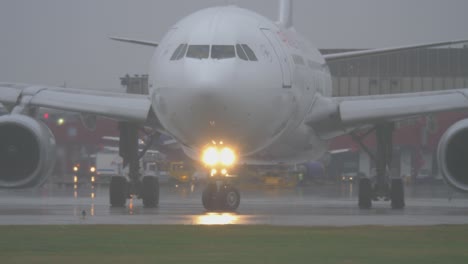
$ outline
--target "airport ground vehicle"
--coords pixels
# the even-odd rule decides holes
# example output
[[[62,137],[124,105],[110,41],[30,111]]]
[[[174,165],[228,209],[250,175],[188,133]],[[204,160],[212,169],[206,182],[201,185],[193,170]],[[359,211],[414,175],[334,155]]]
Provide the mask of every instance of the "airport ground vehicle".
[[[299,181],[300,173],[296,172],[288,171],[281,171],[277,172],[269,171],[264,174],[263,178],[263,182],[264,186],[268,187],[283,188],[287,188],[296,187]]]
[[[68,174],[72,175],[73,179],[73,183],[96,183],[97,179],[96,175],[97,175],[96,169],[95,158],[93,157],[86,157],[88,158],[83,158],[78,160],[74,163],[72,165],[67,174]]]
[[[111,177],[117,175],[125,175],[122,167],[122,158],[118,156],[118,154],[110,152],[98,152],[96,155],[96,173],[100,181],[109,182]]]
[[[351,182],[359,180],[357,179],[359,170],[358,165],[356,162],[345,162],[344,164],[343,162],[343,167],[341,175],[341,181],[347,182]]]
[[[178,183],[180,183],[184,184],[189,183],[193,180],[192,176],[195,172],[195,171],[192,166],[191,166],[185,162],[181,161],[177,161],[175,162],[169,162],[169,171],[168,171],[171,178]]]

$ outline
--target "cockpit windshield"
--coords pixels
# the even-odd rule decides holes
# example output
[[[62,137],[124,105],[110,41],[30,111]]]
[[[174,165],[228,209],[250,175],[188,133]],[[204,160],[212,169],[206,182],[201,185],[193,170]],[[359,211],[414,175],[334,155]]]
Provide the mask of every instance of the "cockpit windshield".
[[[250,61],[256,61],[258,60],[253,51],[247,44],[243,44],[241,45],[243,49],[247,55]]]
[[[180,44],[176,49],[169,60],[173,60],[171,61],[179,60],[185,57],[189,58],[200,59],[206,59],[210,58],[210,47],[211,49],[211,59],[215,59],[218,60],[222,59],[235,58],[236,56],[242,60],[249,61],[258,61],[258,60],[254,52],[247,44],[225,45],[196,45]]]
[[[187,50],[187,44],[180,44],[176,50],[174,52],[170,59],[171,60],[179,60],[184,57]]]
[[[211,49],[211,58],[214,59],[220,59],[235,58],[236,56],[234,45],[213,45]]]
[[[243,60],[248,61],[248,58],[240,44],[237,44],[236,47],[237,54],[239,58]]]
[[[186,57],[190,58],[201,59],[205,59],[209,57],[209,52],[210,46],[208,45],[189,45]]]

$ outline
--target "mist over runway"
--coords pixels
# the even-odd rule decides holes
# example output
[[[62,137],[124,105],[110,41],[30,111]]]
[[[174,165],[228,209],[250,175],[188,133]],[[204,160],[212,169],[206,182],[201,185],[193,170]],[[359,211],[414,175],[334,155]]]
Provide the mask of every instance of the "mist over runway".
[[[200,203],[202,186],[187,186],[183,187],[165,186],[161,188],[160,203],[159,208],[144,208],[140,200],[130,199],[125,208],[110,208],[109,203],[108,188],[84,185],[77,188],[48,185],[38,189],[21,191],[4,190],[0,192],[0,225],[58,225],[81,224],[115,224],[200,225],[229,224],[252,225],[305,226],[335,226],[380,225],[391,226],[412,225],[468,224],[468,196],[452,192],[443,183],[431,184],[423,184],[406,188],[406,208],[402,210],[392,210],[388,201],[374,202],[371,210],[360,210],[357,205],[357,184],[342,183],[344,184],[318,185],[298,188],[284,189],[266,188],[259,190],[243,190],[242,195],[242,204],[236,213],[227,213],[223,212],[207,213]]]

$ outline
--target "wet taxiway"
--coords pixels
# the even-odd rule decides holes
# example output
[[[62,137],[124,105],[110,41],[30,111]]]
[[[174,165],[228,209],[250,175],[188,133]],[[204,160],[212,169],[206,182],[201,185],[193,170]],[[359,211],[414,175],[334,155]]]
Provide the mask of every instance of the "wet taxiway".
[[[130,200],[125,208],[109,208],[108,191],[105,187],[80,186],[76,188],[47,185],[38,189],[26,191],[18,191],[4,190],[0,191],[0,225],[99,224],[235,224],[322,226],[382,225],[428,225],[451,224],[468,224],[468,196],[451,192],[444,184],[423,184],[418,187],[406,187],[406,208],[402,210],[391,210],[389,202],[375,202],[371,210],[358,210],[357,205],[357,187],[353,184],[344,183],[333,185],[321,185],[283,190],[277,189],[243,190],[241,204],[237,213],[207,213],[201,205],[201,187],[191,186],[177,188],[166,186],[161,188],[160,204],[158,208],[143,208],[140,200]]]

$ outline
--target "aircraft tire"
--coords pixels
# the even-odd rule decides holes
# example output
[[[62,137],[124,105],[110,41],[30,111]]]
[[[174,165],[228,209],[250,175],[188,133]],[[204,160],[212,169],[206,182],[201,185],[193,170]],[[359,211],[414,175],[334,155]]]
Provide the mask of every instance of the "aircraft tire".
[[[110,202],[111,207],[125,207],[127,196],[127,181],[125,177],[119,176],[113,176],[111,179],[109,192]]]
[[[392,179],[391,186],[390,194],[391,204],[392,209],[402,209],[405,207],[404,194],[404,187],[403,180],[401,179]]]
[[[141,195],[143,202],[143,206],[147,208],[153,208],[158,206],[159,202],[159,180],[157,177],[151,176],[144,176],[142,180]]]
[[[229,185],[225,185],[220,192],[220,201],[221,209],[223,210],[232,212],[237,210],[237,209],[240,204],[240,194],[238,190],[234,187]]]
[[[218,198],[217,187],[215,183],[209,183],[204,190],[202,194],[202,203],[204,207],[207,211],[212,211],[217,209],[218,207]]]
[[[360,180],[359,178],[358,204],[360,209],[370,209],[372,205],[372,188],[370,179],[366,178],[361,178]]]

